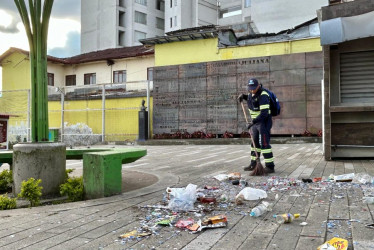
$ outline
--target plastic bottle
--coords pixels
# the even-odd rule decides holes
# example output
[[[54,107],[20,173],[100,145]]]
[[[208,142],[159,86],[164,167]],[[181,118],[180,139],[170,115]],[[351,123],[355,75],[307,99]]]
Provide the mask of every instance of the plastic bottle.
[[[250,216],[257,217],[261,216],[262,215],[266,212],[269,211],[269,206],[270,204],[268,202],[264,201],[262,203],[255,207],[251,210]]]
[[[244,188],[245,187],[247,186],[247,181],[243,178],[241,178],[239,182],[240,187]]]
[[[300,217],[300,214],[295,214],[285,213],[287,214],[274,215],[275,219],[276,217],[276,221],[278,224],[289,223],[290,223],[295,219]]]

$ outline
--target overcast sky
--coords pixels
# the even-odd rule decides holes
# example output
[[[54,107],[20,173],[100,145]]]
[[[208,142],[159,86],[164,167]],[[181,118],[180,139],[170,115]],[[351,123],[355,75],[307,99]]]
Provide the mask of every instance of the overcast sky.
[[[80,0],[55,0],[53,5],[49,27],[48,40],[48,54],[57,57],[69,57],[80,53]],[[2,54],[11,47],[17,47],[29,51],[29,46],[24,27],[22,23],[17,9],[14,0],[0,0],[0,55]],[[29,1],[25,0],[27,7]],[[1,69],[0,71],[0,81],[1,79]]]

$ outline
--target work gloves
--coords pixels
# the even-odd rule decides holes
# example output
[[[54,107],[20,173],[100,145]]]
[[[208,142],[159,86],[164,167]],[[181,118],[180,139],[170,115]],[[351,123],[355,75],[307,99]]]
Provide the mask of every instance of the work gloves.
[[[237,100],[241,103],[243,100],[243,94],[240,94],[237,99],[239,99]]]

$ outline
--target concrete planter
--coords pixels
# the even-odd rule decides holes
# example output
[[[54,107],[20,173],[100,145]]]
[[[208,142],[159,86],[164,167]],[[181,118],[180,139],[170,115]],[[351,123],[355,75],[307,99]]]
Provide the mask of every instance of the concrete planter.
[[[42,181],[40,185],[43,187],[42,192],[43,196],[58,195],[59,193],[59,186],[65,181],[66,159],[66,145],[62,143],[20,143],[13,146],[13,172],[14,188],[13,190],[14,194],[20,193],[22,181],[27,180],[31,177],[35,179],[41,179]]]

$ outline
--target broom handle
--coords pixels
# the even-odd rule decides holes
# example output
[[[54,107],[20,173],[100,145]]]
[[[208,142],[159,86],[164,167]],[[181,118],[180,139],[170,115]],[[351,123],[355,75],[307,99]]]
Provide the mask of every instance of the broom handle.
[[[253,135],[252,137],[251,129],[249,129],[249,133],[251,138],[252,144],[255,152],[256,158],[260,158],[258,156],[257,150],[255,144],[253,140]],[[241,102],[241,106],[243,111],[246,122],[248,125],[248,120],[244,106],[243,102]]]

